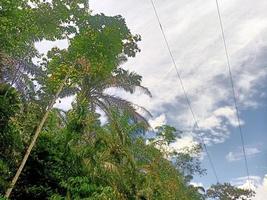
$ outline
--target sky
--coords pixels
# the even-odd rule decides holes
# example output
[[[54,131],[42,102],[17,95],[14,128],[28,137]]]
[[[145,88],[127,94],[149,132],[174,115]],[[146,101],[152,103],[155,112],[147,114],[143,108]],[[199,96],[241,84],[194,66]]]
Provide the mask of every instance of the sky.
[[[142,40],[139,44],[141,51],[135,58],[129,60],[123,67],[143,76],[143,85],[149,88],[152,93],[153,97],[151,98],[137,91],[134,95],[125,94],[120,91],[112,91],[116,94],[120,95],[148,109],[154,115],[150,121],[153,126],[164,124],[169,124],[185,132],[184,138],[176,141],[173,145],[181,146],[194,144],[198,140],[199,136],[203,137],[215,166],[220,182],[228,182],[245,187],[248,183],[235,109],[219,22],[217,13],[215,0],[181,0],[177,1],[169,0],[155,0],[155,4],[173,54],[199,126],[199,132],[193,131],[194,121],[185,98],[161,32],[150,0],[137,1],[133,0],[90,0],[90,7],[94,14],[102,12],[107,15],[122,15],[131,31],[142,36]],[[267,135],[267,56],[267,0],[219,0],[227,45],[229,53],[233,78],[241,121],[251,181],[257,188],[256,200],[263,200],[264,195],[267,195]],[[204,154],[202,162],[208,173],[204,176],[195,178],[193,183],[202,185],[206,187],[216,182],[206,156]],[[42,52],[56,44],[51,43],[40,44],[36,47]],[[60,106],[64,108],[68,106],[71,100],[67,99]],[[58,42],[63,48],[66,42]]]

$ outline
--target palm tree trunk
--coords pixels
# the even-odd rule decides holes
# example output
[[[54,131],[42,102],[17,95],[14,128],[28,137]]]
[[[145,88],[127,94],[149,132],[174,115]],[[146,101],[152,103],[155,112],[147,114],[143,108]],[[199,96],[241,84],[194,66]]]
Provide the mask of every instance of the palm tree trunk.
[[[32,150],[42,129],[48,117],[49,113],[53,107],[54,104],[62,90],[66,81],[67,81],[68,76],[65,76],[65,77],[58,90],[53,98],[51,102],[47,108],[45,113],[36,130],[33,137],[31,142],[28,148],[20,165],[13,179],[12,180],[10,185],[5,194],[5,198],[9,198],[10,195],[21,173],[25,165]]]

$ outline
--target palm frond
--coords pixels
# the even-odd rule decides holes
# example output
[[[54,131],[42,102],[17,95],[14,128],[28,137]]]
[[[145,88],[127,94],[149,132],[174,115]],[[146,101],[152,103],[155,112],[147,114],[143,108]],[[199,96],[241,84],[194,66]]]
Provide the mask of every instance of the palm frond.
[[[32,63],[32,61],[26,58],[24,59],[14,58],[2,53],[0,53],[0,68],[1,66],[0,73],[1,75],[0,80],[1,82],[8,83],[15,87],[23,96],[26,99],[30,97],[34,94],[35,90],[35,86],[31,78],[36,77],[40,77],[44,75],[44,73],[40,67]]]
[[[130,72],[121,68],[118,68],[114,73],[114,74],[101,84],[100,87],[102,87],[103,90],[112,87],[121,88],[127,92],[134,93],[137,88],[138,88],[145,94],[151,97],[152,97],[152,95],[150,91],[145,87],[141,85],[142,78],[143,77],[134,72]]]
[[[116,108],[119,111],[125,112],[129,114],[134,122],[140,122],[144,123],[147,127],[151,127],[150,126],[146,118],[137,112],[137,108],[136,110],[137,105],[133,104],[130,102],[119,97],[110,95],[103,94],[102,93],[100,98],[102,103],[102,107],[104,104],[104,109],[112,108]]]
[[[4,78],[6,82],[15,82],[11,80],[13,80],[17,78],[20,74],[26,74],[32,76],[39,76],[39,77],[44,75],[44,72],[41,67],[34,64],[33,63],[32,61],[26,58],[24,59],[14,58],[7,56],[4,55],[6,54],[2,54],[0,55],[1,63],[1,72],[4,76],[2,77]]]

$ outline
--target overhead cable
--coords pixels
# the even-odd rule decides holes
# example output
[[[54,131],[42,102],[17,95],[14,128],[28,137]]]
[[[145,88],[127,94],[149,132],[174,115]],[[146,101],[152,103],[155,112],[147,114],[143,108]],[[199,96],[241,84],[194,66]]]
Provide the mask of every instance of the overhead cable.
[[[188,105],[190,111],[192,115],[195,125],[196,128],[199,129],[199,126],[194,112],[189,98],[185,88],[184,85],[183,81],[179,72],[178,67],[175,60],[172,52],[168,41],[163,27],[158,13],[155,5],[153,0],[150,0],[155,14],[160,28],[162,34],[167,48],[173,64],[175,68],[176,74],[178,78],[179,84],[180,84],[186,101]],[[201,138],[200,136],[201,142],[207,155],[208,160],[214,175],[217,182],[218,183],[219,181],[215,167],[215,166],[212,160],[209,151],[208,153],[207,145],[206,145],[204,140],[202,136]]]
[[[229,77],[232,90],[232,92],[234,103],[236,114],[240,136],[241,140],[242,148],[245,164],[246,173],[247,173],[248,182],[250,185],[250,175],[248,165],[247,156],[245,148],[244,135],[241,127],[240,116],[238,107],[237,102],[236,92],[235,90],[234,83],[233,79],[231,66],[229,53],[228,52],[228,48],[226,43],[224,27],[223,26],[222,18],[220,8],[218,1],[219,0],[215,0],[216,2],[217,13],[218,15],[221,31],[222,38],[223,42],[226,60],[228,68]]]

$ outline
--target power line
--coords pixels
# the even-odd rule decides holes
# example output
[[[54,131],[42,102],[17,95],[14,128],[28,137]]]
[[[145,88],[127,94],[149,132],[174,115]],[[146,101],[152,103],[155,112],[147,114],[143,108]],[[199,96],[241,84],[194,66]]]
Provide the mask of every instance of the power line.
[[[183,81],[180,74],[178,70],[178,67],[175,60],[172,52],[168,41],[164,30],[162,25],[155,5],[153,1],[154,0],[150,0],[155,14],[161,31],[165,42],[169,53],[173,64],[175,68],[176,73],[184,95],[190,111],[192,115],[193,119],[195,123],[196,128],[199,129],[198,123],[189,98],[184,86]],[[217,182],[218,183],[219,181],[216,170],[210,155],[207,149],[207,147],[202,137],[199,138],[201,138],[201,142],[204,147],[204,151],[205,150],[211,167]]]
[[[225,37],[225,32],[223,26],[223,25],[220,8],[218,1],[219,0],[215,0],[216,2],[217,11],[220,24],[221,31],[224,47],[227,63],[229,76],[232,89],[233,96],[236,113],[236,115],[238,123],[239,131],[242,145],[242,149],[244,157],[245,162],[245,166],[248,179],[248,183],[250,184],[250,176],[248,166],[247,158],[244,141],[244,135],[241,127],[239,110],[237,104],[236,92],[235,89],[234,84],[231,67],[230,61],[230,57],[229,55]]]

